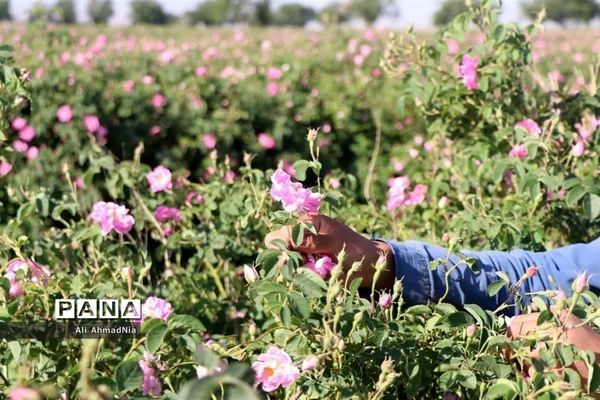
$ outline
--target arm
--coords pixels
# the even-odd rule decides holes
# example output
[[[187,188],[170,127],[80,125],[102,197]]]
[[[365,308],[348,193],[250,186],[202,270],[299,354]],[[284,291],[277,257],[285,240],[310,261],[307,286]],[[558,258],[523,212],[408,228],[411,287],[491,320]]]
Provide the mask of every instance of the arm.
[[[473,303],[489,309],[495,309],[507,299],[509,293],[504,289],[493,297],[487,295],[487,286],[498,279],[496,272],[504,272],[516,283],[532,265],[539,268],[538,274],[525,280],[521,288],[523,294],[544,290],[560,289],[569,292],[573,278],[585,268],[593,275],[590,284],[592,290],[600,288],[600,274],[593,274],[600,271],[600,239],[588,244],[577,244],[546,252],[537,253],[520,250],[509,252],[487,251],[479,252],[465,251],[461,252],[476,261],[480,272],[475,274],[456,254],[449,254],[447,249],[426,243],[414,241],[400,242],[389,240],[370,240],[355,232],[347,226],[328,217],[317,214],[308,214],[301,219],[316,226],[317,235],[307,233],[301,246],[294,246],[291,239],[291,227],[284,227],[268,235],[264,241],[269,248],[272,239],[283,239],[291,249],[306,253],[317,253],[336,256],[344,247],[347,255],[344,266],[347,271],[353,262],[363,259],[363,269],[356,275],[363,278],[363,286],[370,287],[374,271],[373,266],[381,254],[388,261],[388,269],[377,282],[377,288],[391,288],[396,279],[404,279],[404,299],[412,305],[439,299],[446,291],[446,271],[451,270],[448,281],[448,294],[445,301],[458,305]],[[446,261],[433,270],[429,269],[429,263],[439,259]],[[548,276],[553,276],[559,287],[552,284]]]

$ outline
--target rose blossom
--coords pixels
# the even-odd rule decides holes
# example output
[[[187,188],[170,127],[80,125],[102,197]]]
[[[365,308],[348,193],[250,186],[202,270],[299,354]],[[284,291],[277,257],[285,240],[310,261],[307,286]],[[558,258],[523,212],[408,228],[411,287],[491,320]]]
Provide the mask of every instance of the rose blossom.
[[[323,256],[308,254],[308,260],[304,266],[304,267],[309,269],[315,272],[323,278],[326,278],[330,273],[330,272],[336,265],[329,256]]]
[[[97,116],[93,115],[85,115],[83,121],[85,127],[88,132],[92,133],[96,131],[100,128],[100,122]]]
[[[152,319],[161,319],[167,321],[168,317],[173,311],[172,305],[163,299],[155,296],[151,296],[146,299],[142,306],[142,315],[140,320],[135,320],[136,324],[140,324],[148,317]]]
[[[204,147],[208,150],[213,150],[216,146],[217,140],[214,134],[210,133],[205,133],[202,138],[202,140]]]
[[[18,134],[19,138],[24,141],[26,142],[30,142],[36,136],[36,132],[34,128],[30,126],[26,126],[20,130]]]
[[[39,155],[39,151],[38,147],[34,146],[32,146],[27,150],[26,154],[26,158],[29,160],[32,160],[37,159]]]
[[[266,352],[258,356],[257,360],[251,365],[255,373],[255,386],[262,384],[263,391],[270,392],[275,390],[281,386],[286,388],[293,384],[300,376],[300,372],[296,366],[294,366],[291,358],[286,352],[276,347],[270,346]]]
[[[276,170],[271,178],[272,186],[270,194],[273,199],[281,202],[285,210],[289,212],[297,211],[300,212],[314,212],[318,211],[320,205],[321,197],[320,193],[314,193],[309,189],[303,188],[301,183],[297,182],[292,183],[289,175],[281,169]]]
[[[72,118],[72,111],[70,106],[68,105],[61,105],[57,110],[56,115],[59,122],[64,123],[70,122]]]
[[[21,117],[18,117],[13,120],[11,125],[12,129],[16,131],[20,131],[22,129],[27,126],[27,121],[26,119]]]
[[[160,381],[155,375],[156,369],[163,371],[167,369],[166,365],[150,353],[146,351],[143,359],[138,362],[143,374],[142,391],[144,396],[150,395],[152,398],[156,398],[161,394],[162,388]]]
[[[528,151],[526,147],[523,145],[520,144],[516,145],[510,150],[509,155],[510,157],[515,158],[523,159],[527,157],[528,155]]]
[[[6,175],[11,172],[13,168],[12,164],[6,161],[0,161],[0,177],[2,177]]]
[[[258,136],[258,142],[260,146],[266,149],[272,149],[276,146],[276,142],[274,138],[270,135],[265,133],[259,133]]]
[[[521,128],[528,132],[530,134],[534,136],[539,137],[541,133],[541,129],[537,123],[534,120],[527,118],[516,123],[515,128]]]
[[[477,76],[477,68],[479,61],[479,56],[464,55],[461,63],[459,67],[459,73],[462,78],[463,83],[469,90],[473,90],[478,87]]]
[[[17,386],[12,389],[9,394],[8,397],[9,400],[41,400],[41,396],[35,390],[21,386]]]
[[[47,267],[29,259],[22,259],[18,258],[10,261],[6,267],[7,271],[3,276],[8,279],[10,285],[9,292],[9,296],[14,297],[19,297],[23,295],[24,289],[22,285],[21,278],[28,278],[33,283],[46,287],[48,283],[48,278],[52,275]]]
[[[89,217],[100,226],[102,234],[106,236],[113,229],[120,234],[126,234],[131,230],[135,222],[134,218],[129,214],[129,210],[125,207],[111,202],[105,202],[101,201],[96,203],[95,203]]]
[[[177,222],[181,221],[181,214],[178,208],[161,205],[156,208],[154,215],[157,221],[162,222],[172,220]]]
[[[153,96],[151,101],[153,106],[155,109],[159,109],[163,107],[166,103],[166,98],[162,94],[158,93]]]
[[[151,191],[154,193],[162,191],[169,190],[172,188],[172,175],[170,170],[163,166],[159,165],[146,175],[147,180],[150,185]]]
[[[381,308],[385,310],[386,309],[390,308],[390,307],[392,303],[392,296],[388,293],[383,293],[379,298],[379,299],[378,303]]]

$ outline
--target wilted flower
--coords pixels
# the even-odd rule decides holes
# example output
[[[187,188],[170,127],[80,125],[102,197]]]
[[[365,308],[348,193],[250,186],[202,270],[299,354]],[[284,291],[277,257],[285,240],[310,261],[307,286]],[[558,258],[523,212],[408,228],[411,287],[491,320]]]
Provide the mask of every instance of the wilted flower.
[[[151,191],[155,193],[166,190],[170,190],[172,187],[172,175],[170,170],[163,166],[159,165],[146,176],[147,180],[150,185]]]
[[[469,90],[473,90],[478,87],[477,76],[477,68],[479,61],[479,56],[464,55],[461,63],[459,67],[459,73],[462,78],[463,83]]]
[[[297,211],[300,212],[314,212],[318,211],[320,205],[321,197],[320,193],[314,193],[309,189],[303,188],[301,183],[297,182],[292,183],[291,178],[287,173],[280,169],[276,170],[271,178],[272,186],[270,194],[273,199],[281,202],[285,210],[289,212]]]
[[[107,235],[112,229],[121,234],[125,234],[129,232],[133,226],[135,222],[134,218],[129,214],[129,210],[125,207],[111,202],[105,202],[101,201],[95,203],[90,214],[90,219],[99,224],[103,235]]]
[[[305,267],[319,274],[322,278],[326,278],[330,273],[330,272],[336,265],[329,256],[322,256],[309,254],[307,256],[308,260],[304,266]]]
[[[390,308],[390,307],[392,304],[392,298],[391,294],[387,293],[382,293],[379,298],[379,299],[378,303],[381,308],[385,310],[386,309]]]
[[[276,347],[270,346],[266,353],[259,355],[257,360],[251,365],[255,373],[255,385],[262,385],[263,391],[270,392],[275,390],[281,386],[286,388],[293,384],[300,376],[300,372],[296,366],[294,366],[291,358],[286,352]]]
[[[304,372],[312,370],[317,366],[319,362],[319,358],[317,356],[313,355],[308,355],[310,356],[305,357],[302,363],[301,369]]]

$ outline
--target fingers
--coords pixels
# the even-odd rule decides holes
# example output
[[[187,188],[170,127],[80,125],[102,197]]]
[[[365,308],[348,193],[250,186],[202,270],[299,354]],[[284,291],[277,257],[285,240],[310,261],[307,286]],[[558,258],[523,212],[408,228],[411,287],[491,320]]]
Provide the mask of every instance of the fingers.
[[[268,234],[265,238],[265,244],[267,248],[272,249],[278,248],[272,242],[277,239],[281,240],[287,245],[288,249],[306,253],[315,253],[319,252],[320,234],[321,222],[322,216],[315,213],[301,215],[297,220],[301,223],[307,223],[313,225],[315,230],[317,233],[316,235],[306,229],[304,232],[304,237],[302,243],[297,246],[294,243],[292,236],[292,226],[286,225],[275,231]]]

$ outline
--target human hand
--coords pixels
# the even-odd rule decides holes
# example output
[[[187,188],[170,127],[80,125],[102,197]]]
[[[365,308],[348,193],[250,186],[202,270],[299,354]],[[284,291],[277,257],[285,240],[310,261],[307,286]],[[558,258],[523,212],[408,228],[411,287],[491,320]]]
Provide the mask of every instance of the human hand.
[[[354,277],[363,277],[362,286],[368,287],[372,286],[375,264],[381,255],[386,261],[386,268],[376,282],[376,288],[391,288],[395,280],[393,255],[388,245],[383,242],[369,240],[356,232],[346,225],[324,215],[313,213],[299,217],[299,222],[310,223],[315,227],[316,235],[306,230],[304,234],[304,241],[297,247],[292,239],[292,226],[286,226],[268,234],[265,239],[265,243],[268,248],[277,248],[272,244],[273,240],[279,239],[285,242],[290,250],[308,254],[320,254],[335,257],[344,248],[346,256],[343,263],[344,271],[348,271],[353,263],[363,260],[361,270]]]
[[[578,349],[591,351],[596,353],[596,360],[600,360],[600,335],[593,330],[589,325],[583,323],[583,321],[566,310],[561,313],[560,319],[562,323],[562,327],[552,327],[544,328],[537,325],[537,320],[540,313],[533,313],[520,315],[513,318],[507,331],[508,336],[514,338],[524,338],[531,335],[536,334],[546,337],[550,340],[556,338],[559,343],[573,345]],[[568,366],[578,372],[581,377],[583,382],[587,382],[589,372],[587,367],[583,361],[575,361],[572,365]],[[538,349],[536,348],[530,353],[533,358],[538,358]],[[529,367],[529,373],[531,377],[533,372],[532,367]],[[594,398],[600,398],[597,393]]]

